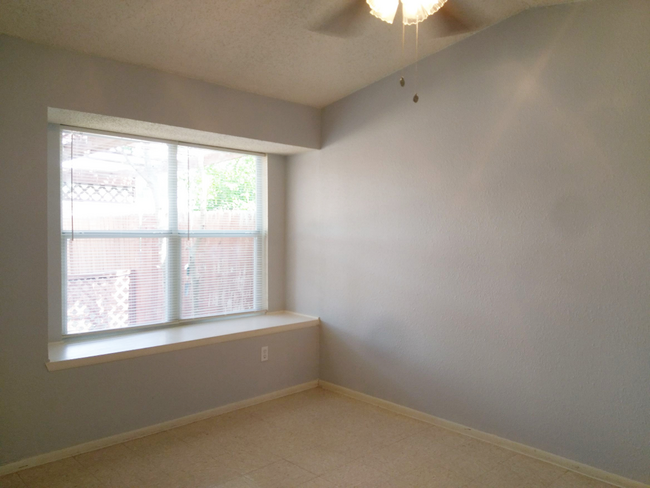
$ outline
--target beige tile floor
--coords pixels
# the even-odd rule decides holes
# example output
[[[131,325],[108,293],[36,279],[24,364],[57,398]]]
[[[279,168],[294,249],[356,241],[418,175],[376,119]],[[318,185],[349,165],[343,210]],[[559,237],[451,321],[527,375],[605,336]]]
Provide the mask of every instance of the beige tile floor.
[[[164,432],[5,476],[0,478],[0,487],[61,487],[116,488],[143,487],[254,488],[408,487],[527,488],[603,488],[611,486],[483,442],[467,437],[318,388]]]

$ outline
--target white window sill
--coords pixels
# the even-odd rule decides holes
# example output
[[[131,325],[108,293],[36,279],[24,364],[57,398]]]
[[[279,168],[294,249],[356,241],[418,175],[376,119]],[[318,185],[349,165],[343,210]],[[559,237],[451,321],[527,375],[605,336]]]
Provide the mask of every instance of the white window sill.
[[[45,365],[49,371],[53,371],[107,362],[170,351],[276,333],[319,325],[319,318],[288,312],[275,312],[261,315],[213,321],[181,326],[136,332],[121,335],[76,339],[50,343],[48,347],[49,360]]]

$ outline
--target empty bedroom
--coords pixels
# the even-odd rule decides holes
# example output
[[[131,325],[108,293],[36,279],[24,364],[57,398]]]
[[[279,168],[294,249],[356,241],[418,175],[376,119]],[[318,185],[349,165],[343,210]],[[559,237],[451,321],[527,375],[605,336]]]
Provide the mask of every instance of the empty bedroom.
[[[650,482],[650,3],[646,0],[118,0],[5,0],[0,3],[0,367],[0,488],[69,487],[329,488],[333,487],[512,488],[649,488]]]

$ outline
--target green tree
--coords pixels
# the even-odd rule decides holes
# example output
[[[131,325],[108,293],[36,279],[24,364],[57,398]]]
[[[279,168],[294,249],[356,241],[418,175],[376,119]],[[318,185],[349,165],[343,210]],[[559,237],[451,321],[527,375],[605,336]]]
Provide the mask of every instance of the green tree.
[[[209,182],[206,197],[206,210],[254,210],[256,205],[256,159],[248,155],[243,157],[205,167],[203,178],[207,178]],[[195,203],[195,210],[201,210],[201,203],[198,198]],[[199,187],[201,186],[201,182],[197,182]]]

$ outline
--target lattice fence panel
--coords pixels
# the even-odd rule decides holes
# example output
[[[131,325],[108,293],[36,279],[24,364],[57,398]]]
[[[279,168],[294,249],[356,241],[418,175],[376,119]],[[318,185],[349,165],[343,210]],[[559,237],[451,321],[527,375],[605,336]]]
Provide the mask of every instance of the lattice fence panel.
[[[70,276],[68,280],[68,317],[67,324],[68,332],[75,333],[128,327],[132,321],[130,316],[133,312],[131,305],[135,299],[133,283],[131,270],[120,270],[112,273]]]
[[[135,188],[132,186],[120,186],[95,184],[77,183],[71,186],[69,182],[64,182],[62,186],[62,195],[64,200],[70,200],[73,195],[75,201],[113,203],[124,203],[131,204],[135,202]]]

